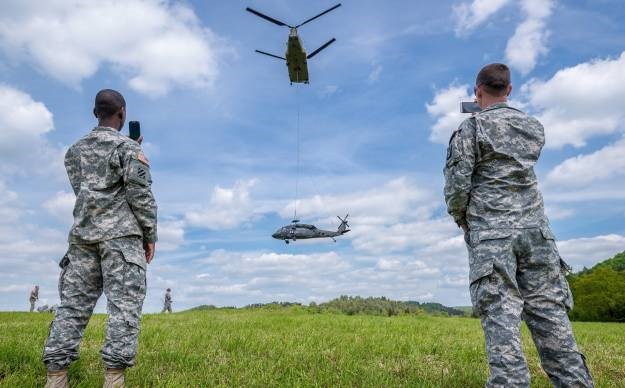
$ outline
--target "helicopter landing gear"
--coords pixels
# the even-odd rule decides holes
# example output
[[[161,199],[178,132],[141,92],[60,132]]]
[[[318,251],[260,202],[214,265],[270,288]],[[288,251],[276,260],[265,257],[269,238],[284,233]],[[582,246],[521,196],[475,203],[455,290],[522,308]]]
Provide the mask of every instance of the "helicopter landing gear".
[[[331,237],[331,238],[335,244],[337,242],[335,238]]]
[[[288,246],[289,242],[290,244],[289,240],[285,240],[285,242]]]

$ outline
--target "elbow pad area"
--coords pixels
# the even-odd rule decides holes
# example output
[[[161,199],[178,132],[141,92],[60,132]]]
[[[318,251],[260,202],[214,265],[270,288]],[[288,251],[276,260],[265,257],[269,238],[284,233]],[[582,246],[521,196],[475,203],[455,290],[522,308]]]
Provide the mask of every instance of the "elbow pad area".
[[[129,164],[128,181],[144,186],[148,186],[152,183],[149,166],[137,159],[131,159]]]

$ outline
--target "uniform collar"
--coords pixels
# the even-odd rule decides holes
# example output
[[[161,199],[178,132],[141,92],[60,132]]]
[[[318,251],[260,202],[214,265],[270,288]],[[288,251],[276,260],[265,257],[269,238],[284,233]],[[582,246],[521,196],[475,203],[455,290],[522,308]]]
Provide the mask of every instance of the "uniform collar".
[[[119,130],[111,127],[100,126],[96,126],[93,130],[96,131],[108,131],[119,132]]]
[[[509,107],[507,103],[508,102],[499,102],[491,105],[482,110],[482,112],[495,109],[501,108],[505,108]]]

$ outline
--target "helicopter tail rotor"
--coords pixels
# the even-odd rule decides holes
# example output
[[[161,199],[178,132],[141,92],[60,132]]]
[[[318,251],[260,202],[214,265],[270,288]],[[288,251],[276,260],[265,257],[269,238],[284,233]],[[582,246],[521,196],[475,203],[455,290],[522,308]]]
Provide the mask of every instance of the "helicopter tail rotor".
[[[340,3],[336,5],[311,18],[310,18],[296,26],[294,27],[297,28],[298,28],[303,25],[309,23],[309,22],[318,18],[328,13],[341,6],[341,3]]]
[[[335,42],[336,40],[337,39],[333,38],[327,42],[323,45],[315,50],[307,56],[307,59],[309,59],[313,57],[321,51],[327,47],[331,44]]]
[[[336,217],[341,221],[341,223],[338,228],[338,232],[342,234],[346,233],[350,231],[348,222],[347,220],[349,216],[349,214],[348,214],[343,218],[342,218],[339,216]]]

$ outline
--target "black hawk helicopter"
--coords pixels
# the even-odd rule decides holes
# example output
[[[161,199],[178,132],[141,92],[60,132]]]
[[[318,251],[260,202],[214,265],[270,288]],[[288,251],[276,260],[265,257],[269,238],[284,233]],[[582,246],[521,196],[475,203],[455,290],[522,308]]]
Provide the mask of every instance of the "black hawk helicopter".
[[[254,50],[258,53],[279,59],[286,60],[291,84],[294,83],[309,83],[309,77],[307,65],[307,61],[334,42],[337,39],[333,38],[311,53],[306,55],[301,39],[299,38],[297,28],[341,6],[340,3],[303,22],[296,26],[292,26],[247,7],[247,11],[279,26],[285,26],[290,28],[285,57],[258,50]]]
[[[336,243],[335,237],[342,235],[350,231],[347,219],[349,215],[346,215],[344,219],[337,216],[341,222],[337,230],[338,231],[331,231],[319,229],[316,226],[308,224],[301,224],[297,219],[292,221],[292,224],[283,227],[278,230],[271,236],[276,239],[285,240],[286,244],[289,244],[290,240],[295,241],[298,239],[331,238]]]

